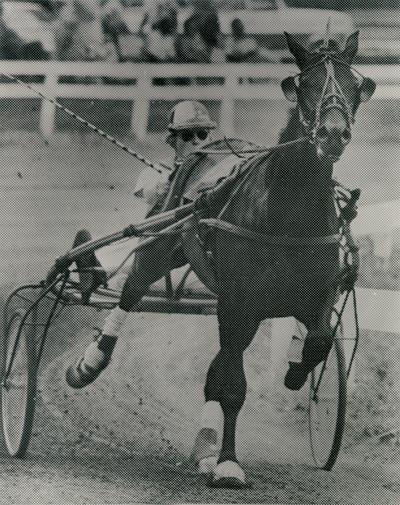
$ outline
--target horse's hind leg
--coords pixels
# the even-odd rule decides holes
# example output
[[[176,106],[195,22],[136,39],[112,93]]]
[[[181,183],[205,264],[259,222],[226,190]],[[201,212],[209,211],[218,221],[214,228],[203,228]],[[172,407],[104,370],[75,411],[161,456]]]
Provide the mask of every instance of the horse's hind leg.
[[[243,363],[243,352],[250,343],[258,328],[259,322],[250,321],[246,318],[239,318],[237,312],[232,318],[219,312],[219,324],[221,349],[211,364],[208,372],[205,390],[205,397],[207,402],[219,402],[223,412],[224,420],[222,444],[217,466],[213,472],[212,485],[219,487],[247,487],[245,475],[237,460],[235,442],[237,418],[245,399],[247,387]]]

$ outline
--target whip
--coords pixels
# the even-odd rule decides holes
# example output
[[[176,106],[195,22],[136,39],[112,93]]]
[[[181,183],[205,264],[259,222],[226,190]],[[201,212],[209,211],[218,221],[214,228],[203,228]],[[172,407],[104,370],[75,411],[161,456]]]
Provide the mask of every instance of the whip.
[[[51,103],[64,112],[96,133],[132,156],[150,168],[151,168],[161,174],[163,172],[159,167],[143,156],[129,148],[114,137],[110,135],[67,108],[62,105],[54,99],[48,97],[33,87],[29,84],[24,82],[13,75],[2,72],[0,74],[22,85],[32,91],[43,99]],[[166,165],[159,163],[161,164],[157,164],[170,171],[173,170]]]

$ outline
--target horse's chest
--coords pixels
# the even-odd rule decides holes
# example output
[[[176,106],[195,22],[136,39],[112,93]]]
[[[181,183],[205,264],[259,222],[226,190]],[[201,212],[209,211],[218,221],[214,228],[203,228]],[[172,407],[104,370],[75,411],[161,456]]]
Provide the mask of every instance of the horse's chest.
[[[307,285],[309,289],[318,289],[331,283],[338,270],[338,250],[336,246],[297,247],[293,246],[264,246],[252,241],[229,240],[224,244],[220,244],[217,249],[218,267],[223,273],[222,277],[227,284],[234,282],[246,291],[257,289],[272,291],[291,289],[297,284],[303,286]]]

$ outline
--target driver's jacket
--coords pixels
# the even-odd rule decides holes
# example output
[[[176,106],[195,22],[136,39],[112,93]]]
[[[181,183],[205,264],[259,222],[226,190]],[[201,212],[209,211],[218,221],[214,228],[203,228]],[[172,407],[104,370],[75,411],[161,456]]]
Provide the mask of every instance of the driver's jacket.
[[[140,175],[136,183],[134,191],[134,195],[139,198],[143,198],[150,209],[160,208],[161,209],[170,188],[171,182],[182,163],[174,162],[173,171],[171,172],[166,169],[161,165],[157,167],[163,171],[160,173],[154,170],[144,170]]]

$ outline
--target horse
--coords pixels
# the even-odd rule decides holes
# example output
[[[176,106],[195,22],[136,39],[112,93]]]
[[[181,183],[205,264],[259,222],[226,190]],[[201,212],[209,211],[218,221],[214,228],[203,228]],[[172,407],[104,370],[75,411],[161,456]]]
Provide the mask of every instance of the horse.
[[[338,292],[340,222],[332,193],[333,166],[351,140],[354,118],[360,103],[369,100],[375,89],[375,82],[354,70],[352,63],[358,49],[358,31],[348,37],[343,50],[333,49],[329,43],[314,51],[307,50],[292,35],[285,33],[288,46],[299,68],[299,73],[282,81],[281,86],[286,99],[296,103],[295,113],[281,137],[287,141],[280,149],[258,154],[241,163],[240,175],[234,179],[228,200],[222,207],[208,200],[210,219],[204,219],[209,231],[206,235],[208,255],[199,255],[199,225],[188,227],[183,236],[184,251],[194,272],[207,284],[207,278],[204,274],[204,262],[211,258],[216,281],[210,288],[216,292],[218,299],[217,311],[220,348],[208,369],[204,391],[206,401],[203,413],[204,422],[197,436],[193,453],[196,460],[211,472],[211,486],[241,488],[248,486],[245,473],[237,459],[235,444],[237,419],[246,397],[246,381],[243,364],[243,353],[252,341],[261,321],[268,318],[293,316],[307,328],[301,363],[291,363],[285,379],[286,386],[297,391],[304,385],[311,370],[328,356],[332,343],[331,314]],[[222,445],[216,462],[217,425],[222,411],[223,417]]]

